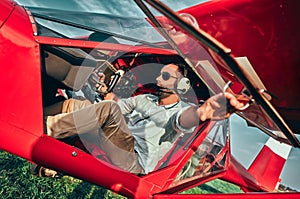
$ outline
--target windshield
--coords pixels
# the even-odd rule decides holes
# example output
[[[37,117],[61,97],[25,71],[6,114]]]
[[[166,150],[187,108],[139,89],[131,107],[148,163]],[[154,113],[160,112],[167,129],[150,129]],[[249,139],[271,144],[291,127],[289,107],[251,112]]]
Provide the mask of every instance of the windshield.
[[[125,15],[129,17],[141,17],[145,15],[138,7],[134,1],[130,0],[121,0],[123,1],[116,0],[112,0],[108,1],[104,0],[91,0],[87,2],[74,0],[67,0],[63,1],[55,0],[46,1],[40,0],[14,0],[22,5],[31,7],[42,8],[47,8],[68,11],[72,11],[103,14],[107,14],[123,16]],[[192,0],[178,1],[170,0],[162,0],[162,2],[168,5],[171,9],[177,10],[192,6],[208,0]]]
[[[59,1],[55,0],[51,1],[40,1],[18,0],[16,1],[30,10],[39,26],[39,35],[45,36],[69,38],[86,38],[92,40],[101,41],[105,40],[109,37],[116,42],[135,45],[136,44],[145,44],[150,45],[153,43],[166,41],[153,27],[146,19],[145,15],[135,3],[136,2],[130,0],[118,1],[114,0],[109,2],[101,0],[95,0],[89,3],[80,1],[69,0],[65,1]],[[198,2],[191,0],[176,5],[175,9],[177,9],[193,5]],[[89,36],[97,31],[97,34],[89,38]]]

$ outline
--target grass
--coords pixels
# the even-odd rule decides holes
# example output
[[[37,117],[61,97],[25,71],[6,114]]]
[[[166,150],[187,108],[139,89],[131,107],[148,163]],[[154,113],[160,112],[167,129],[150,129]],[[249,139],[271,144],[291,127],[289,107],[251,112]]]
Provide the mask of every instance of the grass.
[[[108,190],[95,185],[69,176],[65,176],[62,178],[46,178],[34,176],[30,173],[30,163],[23,159],[2,151],[0,151],[0,198],[11,199],[36,199],[58,199],[56,198],[65,199],[100,199],[104,198],[111,199],[123,199],[125,198]],[[238,187],[232,185],[219,180],[215,180],[184,192],[189,194],[200,193],[234,193],[241,192]]]
[[[65,176],[62,178],[46,178],[34,176],[30,173],[30,163],[23,159],[15,156],[11,154],[1,151],[0,154],[0,168],[1,166],[0,175],[0,198],[11,199],[16,199],[20,198],[25,199],[31,199],[35,198],[42,199],[55,199],[59,198],[61,199],[68,198],[77,199],[112,198],[124,198],[105,189],[87,182],[69,176]]]
[[[211,181],[199,186],[189,190],[183,192],[181,193],[188,194],[202,194],[221,193],[243,193],[238,186],[228,183],[218,179]]]

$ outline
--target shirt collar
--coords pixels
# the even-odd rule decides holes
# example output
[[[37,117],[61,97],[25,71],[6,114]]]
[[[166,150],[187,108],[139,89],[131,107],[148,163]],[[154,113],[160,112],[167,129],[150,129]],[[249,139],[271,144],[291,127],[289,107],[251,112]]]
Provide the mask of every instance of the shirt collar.
[[[149,94],[147,97],[147,99],[153,102],[155,102],[159,107],[158,103],[159,99],[159,97],[155,95]],[[174,107],[179,104],[180,101],[176,102],[172,104],[166,105],[161,105],[161,107],[164,107],[166,109],[170,109]]]

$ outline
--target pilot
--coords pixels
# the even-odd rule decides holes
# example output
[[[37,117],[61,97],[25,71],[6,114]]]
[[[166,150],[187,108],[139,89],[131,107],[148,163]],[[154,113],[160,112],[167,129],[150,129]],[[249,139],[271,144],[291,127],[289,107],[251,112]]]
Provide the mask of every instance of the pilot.
[[[95,104],[90,104],[85,101],[70,98],[63,103],[63,113],[52,116],[48,116],[46,122],[47,130],[47,134],[55,138],[64,138],[76,135],[80,136],[89,135],[106,154],[109,159],[112,163],[120,168],[132,173],[138,174],[142,174],[151,172],[165,153],[170,149],[172,145],[171,140],[162,140],[166,133],[178,134],[193,130],[192,128],[207,120],[220,120],[229,117],[230,113],[227,109],[226,102],[230,104],[231,108],[238,109],[244,106],[231,94],[226,92],[215,95],[206,100],[200,107],[187,104],[180,100],[177,88],[179,81],[183,78],[182,69],[182,65],[171,63],[163,66],[158,77],[156,78],[157,86],[160,90],[159,95],[147,94],[143,94],[125,99],[117,99],[117,101],[112,101],[117,98],[111,93],[105,96],[105,100]],[[128,124],[125,119],[124,115],[128,116]]]

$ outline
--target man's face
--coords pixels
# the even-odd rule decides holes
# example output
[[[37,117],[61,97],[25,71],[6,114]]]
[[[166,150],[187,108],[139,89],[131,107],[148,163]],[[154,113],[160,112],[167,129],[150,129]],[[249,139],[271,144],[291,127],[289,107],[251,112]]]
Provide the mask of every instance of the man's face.
[[[170,89],[173,91],[174,91],[176,83],[180,77],[180,73],[178,71],[178,66],[177,66],[173,64],[169,64],[167,65],[166,65],[161,69],[160,74],[156,79],[157,83],[158,86],[161,87],[168,89]]]

